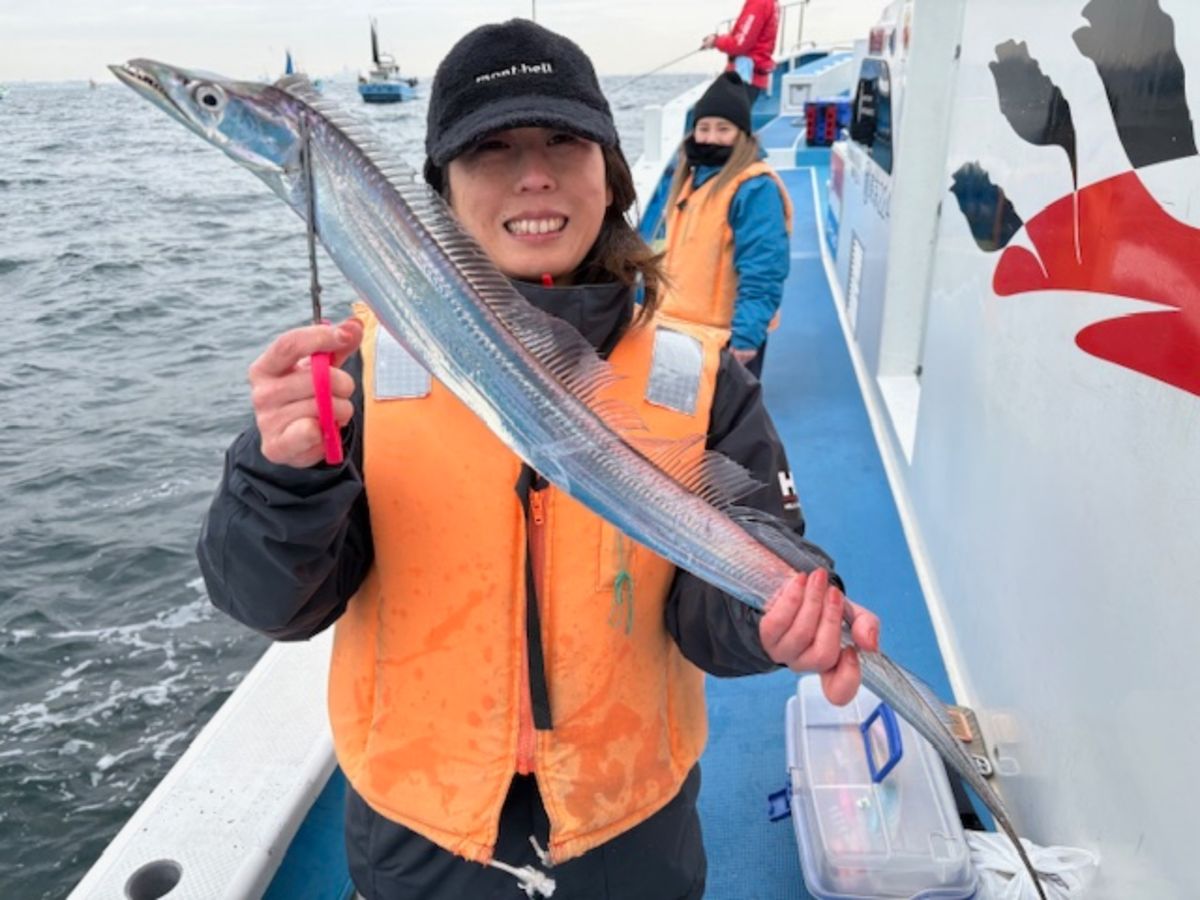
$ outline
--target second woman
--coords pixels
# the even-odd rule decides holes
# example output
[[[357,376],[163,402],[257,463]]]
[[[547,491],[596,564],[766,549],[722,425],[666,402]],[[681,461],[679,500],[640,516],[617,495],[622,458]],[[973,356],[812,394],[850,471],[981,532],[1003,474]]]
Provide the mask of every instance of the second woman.
[[[695,105],[695,126],[681,146],[668,201],[666,225],[666,262],[669,284],[662,310],[678,318],[730,330],[730,352],[756,376],[761,376],[768,330],[776,323],[785,280],[789,271],[789,235],[793,210],[784,185],[765,160],[752,131],[750,108],[744,85],[736,73],[723,73]]]

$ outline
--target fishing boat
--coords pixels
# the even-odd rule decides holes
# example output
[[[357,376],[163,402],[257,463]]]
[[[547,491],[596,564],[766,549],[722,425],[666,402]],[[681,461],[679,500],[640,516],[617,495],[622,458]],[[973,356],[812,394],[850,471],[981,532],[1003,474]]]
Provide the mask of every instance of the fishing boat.
[[[764,392],[789,456],[812,536],[835,555],[851,595],[881,614],[884,648],[947,699],[973,710],[985,762],[1028,839],[1095,850],[1102,861],[1088,898],[1194,897],[1189,815],[1200,798],[1188,765],[1200,730],[1200,684],[1191,672],[1200,620],[1200,580],[1192,564],[1200,520],[1200,216],[1191,200],[1200,189],[1184,73],[1200,71],[1200,17],[1183,4],[1143,0],[897,0],[864,39],[845,47],[783,51],[753,121],[796,209],[782,324],[772,335],[764,371]],[[335,764],[324,712],[328,633],[303,645],[273,645],[78,885],[71,898],[352,897],[341,837],[344,782]],[[766,800],[787,777],[784,708],[798,690],[794,674],[708,681],[710,732],[700,805],[709,860],[708,898],[807,898],[792,829],[768,821]],[[647,112],[644,156],[635,165],[645,237],[659,236],[670,165],[705,83]]]
[[[380,51],[377,33],[377,24],[375,19],[371,19],[370,26],[372,59],[373,65],[368,75],[359,77],[358,91],[365,103],[393,103],[415,99],[418,79],[414,77],[404,78],[400,76],[400,69],[392,55]]]
[[[296,69],[293,56],[290,49],[285,49],[285,65],[283,73],[284,77],[290,76],[296,74],[303,74]],[[322,80],[318,78],[313,78],[309,77],[310,83],[319,91],[322,87]]]

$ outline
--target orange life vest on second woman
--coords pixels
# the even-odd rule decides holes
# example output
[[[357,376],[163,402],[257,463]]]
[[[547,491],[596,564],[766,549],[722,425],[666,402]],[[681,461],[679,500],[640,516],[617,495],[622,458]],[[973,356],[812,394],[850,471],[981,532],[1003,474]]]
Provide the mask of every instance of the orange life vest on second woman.
[[[556,862],[579,855],[647,819],[673,798],[703,749],[707,734],[702,673],[684,658],[665,628],[664,606],[675,568],[551,486],[531,494],[528,520],[516,489],[523,465],[463,404],[429,376],[368,315],[364,342],[364,469],[375,555],[374,567],[336,625],[330,681],[330,711],[337,757],[350,783],[370,806],[460,856],[485,861],[493,854],[500,811],[515,772],[533,771],[551,824],[549,851]],[[609,358],[623,378],[608,393],[638,412],[655,438],[678,438],[707,433],[723,335],[717,330],[680,323],[631,328]],[[552,727],[535,731],[530,708],[525,575],[528,522]]]
[[[771,177],[778,186],[783,203],[787,230],[791,233],[793,209],[787,190],[773,169],[763,161],[755,161],[742,170],[716,193],[713,188],[721,175],[714,175],[697,190],[693,188],[694,174],[687,179],[676,202],[667,211],[665,257],[669,282],[661,310],[666,314],[681,319],[728,330],[731,326],[738,286],[738,276],[734,266],[734,234],[727,218],[737,189],[748,180],[763,175]],[[770,329],[778,326],[779,312],[771,320]]]

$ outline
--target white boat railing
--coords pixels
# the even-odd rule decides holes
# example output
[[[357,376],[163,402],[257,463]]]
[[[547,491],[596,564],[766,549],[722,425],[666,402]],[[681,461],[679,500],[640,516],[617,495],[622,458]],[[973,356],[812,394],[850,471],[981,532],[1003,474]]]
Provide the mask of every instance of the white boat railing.
[[[796,0],[792,2],[779,4],[780,12],[780,20],[775,51],[776,55],[783,54],[788,48],[786,37],[789,10],[796,7],[800,7],[796,39],[790,48],[795,49],[802,46],[805,8],[811,0]],[[732,29],[735,19],[727,18],[718,22],[715,33],[727,32]]]
[[[644,110],[643,132],[644,136],[642,154],[631,168],[637,193],[639,207],[644,208],[656,186],[666,163],[676,152],[685,134],[688,113],[711,83],[711,78],[703,76],[698,84],[664,104],[647,105]]]
[[[67,900],[160,900],[258,900],[267,888],[306,814],[332,774],[335,765],[326,706],[328,661],[332,643],[332,630],[304,643],[273,644],[108,846]]]

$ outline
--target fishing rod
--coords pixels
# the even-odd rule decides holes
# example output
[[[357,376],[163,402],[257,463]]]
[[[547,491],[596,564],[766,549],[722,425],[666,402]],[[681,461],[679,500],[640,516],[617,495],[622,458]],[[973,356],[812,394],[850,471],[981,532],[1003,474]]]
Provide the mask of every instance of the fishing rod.
[[[681,56],[663,64],[641,75],[635,77],[629,81],[617,87],[610,95],[611,96],[618,94],[633,84],[662,70],[678,63],[700,52],[706,48],[697,48]]]

